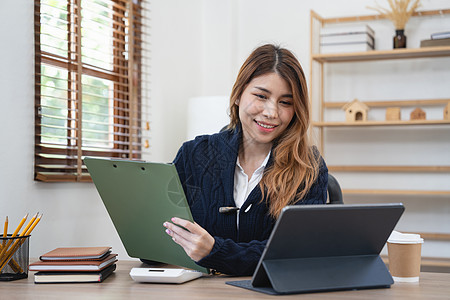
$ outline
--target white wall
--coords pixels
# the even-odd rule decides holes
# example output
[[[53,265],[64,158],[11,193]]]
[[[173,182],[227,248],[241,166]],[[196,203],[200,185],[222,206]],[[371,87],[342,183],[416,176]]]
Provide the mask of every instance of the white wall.
[[[371,0],[362,1],[354,0],[346,2],[329,0],[304,1],[288,0],[189,0],[151,0],[151,129],[151,154],[147,159],[157,161],[171,161],[178,148],[187,136],[188,100],[194,97],[228,95],[240,65],[253,48],[265,42],[275,42],[293,50],[303,65],[305,73],[309,75],[309,10],[313,9],[325,17],[365,14],[374,14],[365,7],[375,3]],[[0,223],[8,214],[11,224],[17,224],[25,213],[44,212],[44,218],[34,232],[31,241],[31,256],[36,257],[44,252],[60,246],[112,245],[122,259],[127,256],[93,185],[89,183],[74,183],[52,184],[33,181],[34,88],[33,43],[33,0],[3,0],[0,4],[0,37],[2,41],[0,52],[0,101],[3,113],[0,119],[0,141],[2,141],[0,159]],[[378,202],[403,201],[407,208],[407,213],[402,219],[402,228],[420,231],[450,231],[449,219],[450,199],[436,198],[405,197],[381,198],[368,196],[363,199],[352,197],[345,200],[351,202]],[[449,246],[434,243],[432,248],[424,249],[427,256],[450,256]],[[423,1],[423,9],[448,8],[448,1]],[[429,147],[445,153],[441,143],[434,141]],[[355,177],[341,179],[344,185],[352,183]],[[449,72],[448,67],[440,70],[445,79]],[[339,69],[329,71],[339,74],[347,71]],[[434,72],[423,75],[432,79]],[[448,97],[448,90],[444,90],[442,94]]]
[[[56,247],[67,246],[80,246],[111,245],[122,259],[127,257],[126,253],[95,189],[92,183],[60,183],[52,184],[33,181],[34,145],[34,36],[33,32],[34,6],[32,0],[2,0],[0,4],[0,36],[2,43],[0,54],[0,82],[2,114],[0,120],[0,139],[1,143],[0,166],[0,223],[8,215],[11,226],[16,226],[26,213],[34,214],[39,211],[44,214],[43,219],[33,233],[30,246],[30,256],[35,257]],[[161,0],[151,2],[152,27],[151,32],[152,77],[151,92],[153,99],[151,103],[152,155],[149,159],[157,161],[171,161],[181,143],[185,138],[187,99],[200,94],[202,78],[202,1],[167,1]]]
[[[151,16],[151,35],[150,39],[151,59],[151,99],[150,103],[151,131],[151,159],[155,161],[172,161],[179,147],[186,137],[187,109],[187,100],[191,97],[200,95],[201,84],[204,75],[202,67],[203,46],[202,34],[203,26],[202,0],[192,0],[188,1],[178,0],[167,1],[159,0],[150,2]]]

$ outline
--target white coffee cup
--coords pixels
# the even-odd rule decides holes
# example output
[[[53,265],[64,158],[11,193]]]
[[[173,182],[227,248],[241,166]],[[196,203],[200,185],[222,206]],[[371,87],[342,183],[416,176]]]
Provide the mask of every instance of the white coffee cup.
[[[389,270],[395,282],[418,282],[419,280],[421,260],[421,246],[424,241],[419,234],[407,234],[393,231],[387,242],[389,262]]]

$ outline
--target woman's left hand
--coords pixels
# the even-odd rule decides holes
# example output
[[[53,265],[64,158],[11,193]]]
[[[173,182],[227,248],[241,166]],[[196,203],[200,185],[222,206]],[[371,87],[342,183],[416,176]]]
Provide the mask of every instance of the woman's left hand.
[[[215,241],[213,237],[204,229],[196,223],[191,222],[180,218],[175,217],[170,220],[174,223],[168,222],[164,222],[163,226],[167,228],[166,233],[172,237],[173,241],[180,245],[185,251],[189,257],[195,261],[199,261],[210,253],[214,245]]]

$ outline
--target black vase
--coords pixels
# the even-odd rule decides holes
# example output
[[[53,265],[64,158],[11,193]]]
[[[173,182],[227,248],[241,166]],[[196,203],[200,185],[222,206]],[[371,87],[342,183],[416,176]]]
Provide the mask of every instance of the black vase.
[[[399,48],[406,48],[406,37],[404,34],[404,30],[402,29],[400,30],[396,30],[396,35],[394,36],[393,43],[393,47],[394,49]]]

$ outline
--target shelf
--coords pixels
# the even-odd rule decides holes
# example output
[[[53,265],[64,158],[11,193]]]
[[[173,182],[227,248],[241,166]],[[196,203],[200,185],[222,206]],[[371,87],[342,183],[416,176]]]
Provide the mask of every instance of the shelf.
[[[356,194],[365,195],[363,194],[370,195],[412,195],[435,196],[450,196],[450,191],[436,190],[384,190],[364,189],[344,189],[342,190],[343,194]]]
[[[312,60],[322,63],[354,62],[363,61],[406,59],[420,58],[443,57],[450,56],[450,46],[442,46],[440,47],[428,47],[412,49],[377,50],[362,52],[346,53],[324,54],[312,54]]]
[[[401,126],[408,125],[406,126],[413,125],[446,125],[450,124],[450,120],[410,120],[406,121],[371,121],[349,122],[312,122],[313,127],[350,127],[371,126]]]
[[[420,234],[421,237],[426,240],[441,240],[450,241],[450,233],[439,233],[421,232],[403,232],[406,233],[411,233]]]
[[[429,257],[422,257],[421,260],[421,271],[424,272],[425,267],[437,267],[445,269],[444,273],[445,272],[447,272],[450,267],[450,258]],[[388,265],[389,261],[387,255],[381,255],[381,257],[386,265]],[[438,270],[431,270],[431,272],[435,272]],[[440,270],[441,272],[444,270]]]
[[[434,173],[441,172],[446,173],[450,173],[450,166],[366,166],[338,166],[328,165],[328,170],[331,172],[405,172],[424,173],[429,172]]]
[[[370,107],[391,107],[398,106],[402,107],[411,106],[411,107],[416,106],[444,106],[450,103],[450,98],[446,99],[431,99],[409,100],[399,100],[377,101],[360,101],[366,105]],[[349,102],[324,102],[323,105],[326,108],[338,108],[340,109]]]
[[[92,182],[92,180],[89,174],[85,174],[84,172],[81,176],[77,176],[77,174],[73,173],[73,175],[69,176],[65,173],[39,172],[36,175],[36,179],[40,181],[51,182],[71,182],[75,181],[84,182]]]
[[[310,13],[323,24],[329,24],[347,22],[357,22],[366,21],[381,20],[386,18],[379,14],[374,15],[354,16],[347,17],[327,18],[323,18],[313,11]],[[428,10],[416,11],[411,15],[415,17],[432,16],[450,14],[450,9],[439,9],[437,10]]]
[[[450,268],[450,258],[444,258],[426,257],[422,257],[421,262],[421,270],[426,269],[423,267],[433,267],[444,268],[448,273],[448,269]],[[436,272],[438,270],[432,270],[432,272]]]

